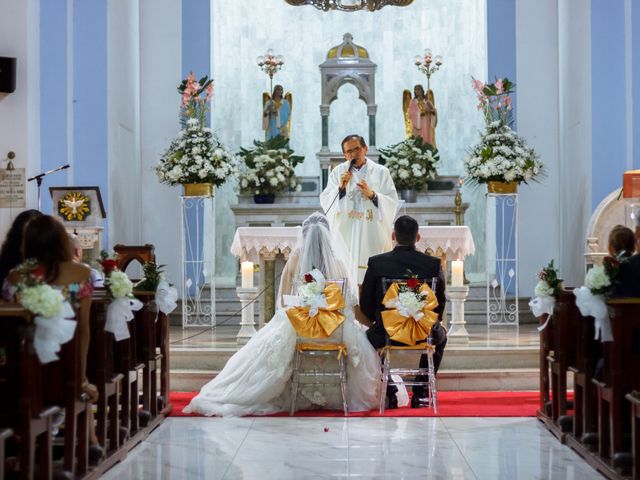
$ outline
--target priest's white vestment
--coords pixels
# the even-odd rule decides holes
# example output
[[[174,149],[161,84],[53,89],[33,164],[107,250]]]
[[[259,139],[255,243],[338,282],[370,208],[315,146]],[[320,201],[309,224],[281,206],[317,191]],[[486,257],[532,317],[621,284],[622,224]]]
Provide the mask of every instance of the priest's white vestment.
[[[368,159],[359,171],[354,168],[352,178],[347,185],[345,195],[339,199],[339,189],[341,176],[349,169],[350,162],[346,161],[334,168],[329,175],[327,186],[320,195],[320,203],[329,221],[333,236],[341,236],[348,250],[349,258],[349,269],[352,279],[362,283],[369,257],[391,250],[393,225],[398,206],[398,197],[393,181],[387,168]],[[370,188],[377,196],[377,207],[371,199],[364,197],[357,185],[360,180],[365,180]]]

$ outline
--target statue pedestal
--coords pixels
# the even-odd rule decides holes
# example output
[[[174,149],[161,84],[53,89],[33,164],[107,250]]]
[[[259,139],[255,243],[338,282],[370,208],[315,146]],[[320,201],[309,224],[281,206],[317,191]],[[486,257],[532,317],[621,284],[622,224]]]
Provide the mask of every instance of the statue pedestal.
[[[451,320],[447,337],[448,337],[448,344],[469,344],[469,335],[465,327],[466,323],[464,317],[464,302],[465,302],[469,292],[469,286],[463,286],[457,287],[451,286],[447,286],[446,291],[446,296],[451,306]]]
[[[237,287],[236,290],[238,296],[242,307],[240,329],[236,337],[238,345],[245,345],[256,332],[254,324],[254,302],[257,296],[258,288],[254,287],[250,288]]]

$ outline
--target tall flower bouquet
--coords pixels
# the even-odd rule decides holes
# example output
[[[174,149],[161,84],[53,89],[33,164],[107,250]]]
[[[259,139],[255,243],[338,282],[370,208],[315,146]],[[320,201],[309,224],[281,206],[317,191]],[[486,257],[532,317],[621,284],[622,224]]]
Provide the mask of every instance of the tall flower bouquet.
[[[397,189],[404,190],[402,189],[420,190],[425,186],[428,180],[436,178],[436,164],[440,158],[438,150],[431,145],[425,142],[419,137],[414,136],[408,138],[403,141],[385,148],[380,148],[381,158],[385,161],[385,165],[389,170],[391,176]]]
[[[301,191],[299,180],[295,175],[295,166],[303,161],[305,157],[294,155],[293,151],[288,145],[288,138],[277,136],[265,142],[253,141],[255,148],[251,149],[240,148],[239,157],[243,159],[244,163],[240,168],[241,177],[240,184],[241,191],[257,195],[272,194],[284,190]]]
[[[205,76],[197,82],[191,72],[187,79],[183,80],[178,88],[182,98],[180,112],[180,121],[182,129],[163,154],[155,169],[160,182],[170,185],[198,183],[205,183],[221,186],[229,178],[237,174],[237,160],[234,154],[225,147],[206,124],[206,114],[208,110],[208,105],[213,95],[213,85],[212,80]]]
[[[486,126],[479,143],[472,147],[464,161],[464,165],[467,181],[478,184],[493,182],[506,182],[527,183],[543,173],[543,166],[534,150],[527,145],[524,139],[511,129],[512,103],[510,94],[514,92],[515,85],[506,78],[502,78],[491,84],[486,84],[473,78],[473,88],[478,98],[478,109],[483,110]]]

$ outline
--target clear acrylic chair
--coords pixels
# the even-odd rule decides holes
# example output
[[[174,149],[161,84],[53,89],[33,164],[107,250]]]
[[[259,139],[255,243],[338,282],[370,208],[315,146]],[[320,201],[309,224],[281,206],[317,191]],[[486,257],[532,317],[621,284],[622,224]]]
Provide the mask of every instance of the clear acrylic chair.
[[[296,333],[296,346],[294,354],[294,364],[291,383],[290,408],[290,416],[293,416],[296,410],[296,403],[299,391],[305,388],[314,387],[333,388],[339,387],[341,396],[344,415],[348,415],[347,396],[347,372],[346,365],[347,349],[343,339],[344,320],[328,338],[302,336]],[[326,280],[327,284],[334,283],[340,288],[343,298],[345,293],[345,279],[338,280]]]
[[[428,393],[428,407],[433,409],[434,413],[438,414],[437,388],[433,356],[435,352],[435,347],[432,342],[431,334],[426,338],[412,338],[416,342],[421,342],[414,345],[392,345],[388,334],[385,331],[386,345],[378,350],[380,356],[382,367],[381,387],[379,401],[379,413],[384,414],[387,387],[391,385],[420,386],[426,388]],[[427,368],[392,367],[392,352],[404,354],[414,352],[419,352],[427,355]],[[383,292],[387,292],[393,283],[406,284],[407,278],[388,278],[382,277]],[[435,293],[438,277],[433,278],[419,278],[421,284],[427,283]],[[398,376],[403,380],[400,382],[392,380],[392,376]],[[426,377],[428,380],[417,380],[417,377]]]

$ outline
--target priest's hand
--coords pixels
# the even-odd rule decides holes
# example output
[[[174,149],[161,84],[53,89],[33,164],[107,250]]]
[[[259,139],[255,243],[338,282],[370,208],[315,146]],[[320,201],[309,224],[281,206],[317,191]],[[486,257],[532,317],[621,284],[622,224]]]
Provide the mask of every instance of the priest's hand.
[[[347,185],[350,181],[353,175],[351,171],[350,170],[342,174],[340,181],[340,189],[345,189]]]
[[[375,194],[370,188],[365,180],[361,180],[361,181],[357,183],[358,188],[359,188],[363,195],[364,196],[369,199],[373,199],[375,195]]]

